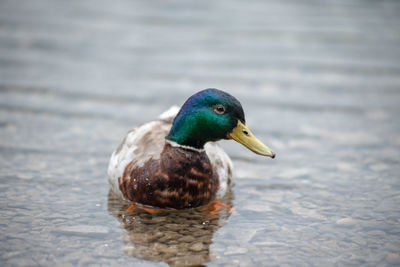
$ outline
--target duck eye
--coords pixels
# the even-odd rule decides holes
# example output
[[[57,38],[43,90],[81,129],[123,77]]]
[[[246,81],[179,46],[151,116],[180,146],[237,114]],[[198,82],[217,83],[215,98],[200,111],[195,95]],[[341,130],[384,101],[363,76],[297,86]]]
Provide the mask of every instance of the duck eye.
[[[214,112],[218,114],[224,114],[226,110],[225,106],[224,106],[220,104],[216,105],[214,107]]]

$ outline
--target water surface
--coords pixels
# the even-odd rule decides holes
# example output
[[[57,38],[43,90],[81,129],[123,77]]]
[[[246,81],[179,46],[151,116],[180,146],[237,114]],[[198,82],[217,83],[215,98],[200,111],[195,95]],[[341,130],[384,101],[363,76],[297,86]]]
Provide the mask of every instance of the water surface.
[[[2,266],[113,265],[153,266],[203,264],[208,266],[323,265],[356,265],[371,266],[400,264],[400,125],[398,117],[400,113],[400,4],[396,1],[346,1],[301,3],[297,1],[207,1],[182,3],[177,1],[125,1],[114,3],[103,1],[2,1],[0,6],[0,262]],[[209,87],[224,89],[238,98],[245,109],[247,123],[254,133],[278,154],[274,160],[255,155],[233,141],[223,141],[222,145],[234,161],[235,169],[231,191],[225,200],[235,208],[237,216],[224,210],[218,215],[208,215],[200,210],[164,212],[154,215],[142,212],[131,214],[125,211],[129,204],[109,196],[106,172],[109,156],[132,127],[153,119],[173,104],[180,105],[194,92]]]

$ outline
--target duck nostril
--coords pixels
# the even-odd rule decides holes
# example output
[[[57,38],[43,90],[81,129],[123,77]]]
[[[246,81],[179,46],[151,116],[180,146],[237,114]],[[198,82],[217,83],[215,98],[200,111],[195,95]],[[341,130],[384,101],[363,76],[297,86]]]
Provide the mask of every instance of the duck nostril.
[[[243,133],[248,136],[249,135],[248,131],[244,130],[243,129]]]

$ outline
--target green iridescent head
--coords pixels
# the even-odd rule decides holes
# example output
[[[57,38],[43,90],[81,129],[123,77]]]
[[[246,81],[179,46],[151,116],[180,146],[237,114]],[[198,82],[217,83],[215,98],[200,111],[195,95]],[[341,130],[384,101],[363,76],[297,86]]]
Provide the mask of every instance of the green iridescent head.
[[[240,102],[235,98],[229,94],[217,89],[206,89],[195,94],[186,101],[175,118],[170,132],[167,138],[179,144],[196,148],[203,148],[204,144],[209,141],[214,141],[222,139],[227,139],[227,133],[231,131],[237,124],[238,119],[245,123],[244,113]]]
[[[195,94],[186,101],[175,118],[171,129],[166,139],[173,141],[181,145],[187,146],[199,149],[203,148],[204,144],[209,141],[216,141],[222,139],[233,139],[247,147],[254,152],[259,154],[274,157],[273,152],[254,137],[246,126],[244,112],[240,102],[233,96],[223,91],[216,89],[206,89]]]

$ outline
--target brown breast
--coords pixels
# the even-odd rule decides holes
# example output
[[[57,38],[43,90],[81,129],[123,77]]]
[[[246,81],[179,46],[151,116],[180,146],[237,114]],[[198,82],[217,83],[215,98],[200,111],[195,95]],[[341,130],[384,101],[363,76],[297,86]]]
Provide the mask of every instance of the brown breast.
[[[140,167],[135,167],[135,159],[125,168],[123,177],[119,177],[119,186],[125,197],[134,202],[164,208],[168,207],[170,208],[181,209],[195,207],[203,205],[214,199],[219,185],[217,174],[213,173],[212,166],[206,153],[183,148],[171,146],[169,143],[165,143],[164,147],[159,159],[156,160],[151,158]]]

